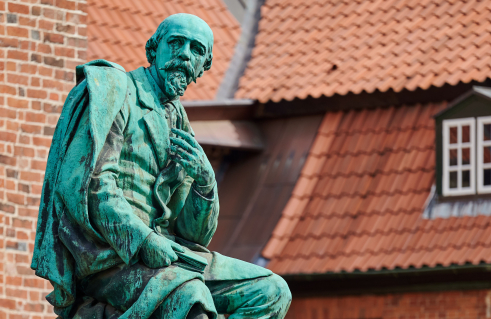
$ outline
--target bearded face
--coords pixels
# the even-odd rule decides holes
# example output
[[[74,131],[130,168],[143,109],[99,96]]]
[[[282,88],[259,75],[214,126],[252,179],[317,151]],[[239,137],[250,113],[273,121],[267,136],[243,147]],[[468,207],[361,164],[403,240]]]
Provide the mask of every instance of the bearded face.
[[[160,79],[159,84],[169,99],[174,99],[182,96],[190,83],[195,80],[203,74],[206,59],[210,54],[213,42],[213,35],[207,24],[199,18],[192,16],[183,16],[179,19],[173,20],[167,27],[167,31],[160,41],[155,56],[155,65]]]
[[[187,87],[191,82],[196,80],[196,75],[190,63],[182,60],[179,58],[173,58],[173,59],[165,63],[164,67],[162,68],[165,72],[164,80],[165,92],[168,96],[176,97],[183,95]]]

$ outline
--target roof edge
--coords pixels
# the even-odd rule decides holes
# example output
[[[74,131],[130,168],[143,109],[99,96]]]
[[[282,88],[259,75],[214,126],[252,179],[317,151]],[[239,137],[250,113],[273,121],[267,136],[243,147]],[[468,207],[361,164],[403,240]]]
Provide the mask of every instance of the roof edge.
[[[229,99],[234,97],[239,85],[239,81],[243,74],[251,57],[255,43],[255,39],[258,32],[258,25],[261,18],[261,8],[265,1],[266,0],[249,0],[242,26],[242,32],[235,48],[234,55],[231,60],[228,68],[215,95],[216,99]]]
[[[220,99],[218,100],[199,100],[181,101],[181,104],[186,108],[193,108],[214,107],[224,107],[247,106],[252,106],[255,102],[255,100],[247,99]]]

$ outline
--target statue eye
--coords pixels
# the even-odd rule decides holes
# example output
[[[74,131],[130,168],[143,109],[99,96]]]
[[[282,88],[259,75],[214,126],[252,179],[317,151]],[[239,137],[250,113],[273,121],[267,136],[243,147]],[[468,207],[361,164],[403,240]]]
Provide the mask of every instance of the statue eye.
[[[172,39],[168,42],[169,44],[174,46],[181,45],[182,45],[183,41],[182,39],[178,38],[174,38]]]
[[[193,44],[192,49],[195,53],[199,55],[203,55],[205,54],[205,50],[199,45],[194,45]]]

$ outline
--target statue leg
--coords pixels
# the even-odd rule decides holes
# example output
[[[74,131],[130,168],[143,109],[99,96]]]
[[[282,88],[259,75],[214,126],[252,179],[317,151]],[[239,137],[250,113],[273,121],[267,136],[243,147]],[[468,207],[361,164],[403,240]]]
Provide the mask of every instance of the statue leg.
[[[281,319],[285,317],[290,305],[292,297],[287,284],[280,276],[274,274],[269,276],[252,279],[240,280],[215,280],[205,281],[212,295],[217,312],[231,314],[229,319],[250,318],[270,318]]]
[[[216,319],[217,315],[211,294],[206,285],[201,280],[195,279],[184,283],[174,290],[162,303],[149,319]]]

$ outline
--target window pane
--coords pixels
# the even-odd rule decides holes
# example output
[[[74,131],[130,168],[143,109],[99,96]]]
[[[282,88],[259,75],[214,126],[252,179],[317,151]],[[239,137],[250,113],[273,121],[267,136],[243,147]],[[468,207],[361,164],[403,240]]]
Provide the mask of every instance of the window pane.
[[[470,163],[470,148],[463,148],[462,151],[462,165],[469,165]]]
[[[484,186],[490,186],[491,184],[491,169],[484,169],[483,174],[484,172],[484,176],[483,181]]]
[[[450,144],[456,144],[457,142],[457,127],[450,127]]]
[[[449,150],[450,155],[449,156],[449,165],[452,166],[456,166],[458,163],[458,154],[456,149],[453,149]]]
[[[469,170],[466,170],[462,171],[462,187],[465,188],[471,187],[470,186],[470,172]]]
[[[466,143],[470,142],[470,126],[466,125],[467,126],[462,126],[462,143]]]
[[[457,188],[457,172],[449,172],[449,178],[450,184],[450,188]]]
[[[488,146],[483,148],[483,163],[491,163],[491,147]]]
[[[484,128],[483,132],[484,138],[485,141],[490,140],[491,140],[491,124],[484,124]]]

